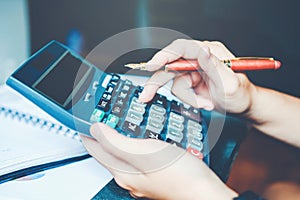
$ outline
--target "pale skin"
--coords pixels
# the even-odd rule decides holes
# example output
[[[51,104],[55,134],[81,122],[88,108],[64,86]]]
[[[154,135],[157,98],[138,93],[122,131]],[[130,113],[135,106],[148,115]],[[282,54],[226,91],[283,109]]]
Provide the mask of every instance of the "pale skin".
[[[173,94],[183,101],[197,108],[223,110],[244,118],[255,128],[268,135],[300,148],[300,137],[298,136],[300,129],[300,123],[296,123],[300,118],[300,99],[268,89],[259,87],[250,82],[244,74],[234,72],[219,60],[231,59],[235,56],[220,42],[205,42],[190,40],[177,40],[160,51],[148,62],[147,67],[148,71],[156,71],[166,64],[180,58],[191,59],[197,59],[201,68],[201,72],[179,73],[157,71],[147,82],[139,99],[142,103],[150,101],[158,89],[170,80],[174,79],[172,90]],[[119,134],[114,130],[103,124],[98,123],[91,126],[91,133],[94,139],[85,136],[81,137],[84,145],[91,154],[110,171],[119,185],[128,190],[135,197],[146,197],[154,199],[232,199],[238,195],[235,191],[228,187],[200,160],[176,147],[170,147],[168,153],[160,156],[181,155],[170,164],[156,171],[148,172],[149,162],[160,162],[145,155],[137,158],[131,155],[138,154],[145,154],[166,147],[167,143],[157,140],[145,140],[128,138]],[[133,171],[138,173],[125,173]]]

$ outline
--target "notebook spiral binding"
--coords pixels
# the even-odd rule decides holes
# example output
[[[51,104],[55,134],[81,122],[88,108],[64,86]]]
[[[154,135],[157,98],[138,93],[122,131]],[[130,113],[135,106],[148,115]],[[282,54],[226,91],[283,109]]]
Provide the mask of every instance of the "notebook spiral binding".
[[[30,124],[34,126],[40,127],[42,129],[48,129],[47,131],[57,134],[65,136],[70,138],[75,139],[80,141],[79,133],[62,125],[54,123],[48,120],[26,113],[21,112],[17,110],[1,106],[0,107],[0,115],[4,115],[5,117],[9,117],[12,119],[25,122],[26,124]]]

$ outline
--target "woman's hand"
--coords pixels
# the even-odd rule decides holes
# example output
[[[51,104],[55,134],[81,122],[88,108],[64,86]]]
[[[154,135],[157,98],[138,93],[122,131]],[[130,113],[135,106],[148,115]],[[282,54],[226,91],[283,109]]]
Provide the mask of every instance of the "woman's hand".
[[[186,152],[182,149],[158,140],[148,139],[144,140],[129,138],[120,134],[115,130],[106,125],[98,122],[91,127],[91,134],[95,139],[90,138],[85,136],[81,136],[84,145],[90,154],[94,157],[110,171],[119,185],[128,190],[133,197],[146,197],[154,199],[218,199],[233,199],[237,194],[226,186],[202,161]]]
[[[178,73],[174,72],[158,71],[149,79],[145,85],[144,89],[139,98],[143,102],[147,102],[151,100],[156,92],[162,85],[166,84],[169,80],[174,79],[172,89],[172,93],[184,102],[198,108],[203,108],[207,110],[211,110],[215,108],[225,110],[232,113],[242,113],[248,110],[251,105],[251,98],[252,92],[255,88],[246,77],[244,74],[239,73],[235,73],[220,60],[234,59],[234,55],[220,42],[204,42],[180,39],[175,41],[157,53],[155,55],[146,65],[146,69],[150,71],[154,71],[159,69],[165,65],[180,58],[189,59],[197,59],[201,68],[199,71],[193,72]]]

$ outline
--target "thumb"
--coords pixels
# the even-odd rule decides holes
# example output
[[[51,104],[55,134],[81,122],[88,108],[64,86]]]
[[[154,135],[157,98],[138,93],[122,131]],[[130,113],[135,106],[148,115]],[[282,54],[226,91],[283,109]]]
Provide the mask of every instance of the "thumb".
[[[153,171],[159,169],[168,165],[172,163],[184,154],[185,152],[183,149],[176,147],[165,142],[159,140],[149,139],[145,139],[129,138],[125,136],[118,133],[117,131],[102,123],[97,123],[91,126],[91,135],[93,136],[106,152],[124,163],[131,165],[129,172],[134,173],[138,173],[142,172],[144,173]],[[118,166],[111,167],[117,169],[121,171],[125,171],[130,168],[123,169]]]

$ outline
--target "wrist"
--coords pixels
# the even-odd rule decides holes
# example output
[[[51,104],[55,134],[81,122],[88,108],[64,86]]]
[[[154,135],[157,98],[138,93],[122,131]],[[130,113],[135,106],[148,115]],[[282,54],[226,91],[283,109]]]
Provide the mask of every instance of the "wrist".
[[[204,182],[200,181],[200,184],[194,184],[197,185],[197,186],[194,191],[197,195],[193,195],[193,198],[191,199],[204,199],[211,200],[217,199],[228,200],[232,200],[237,197],[238,197],[238,193],[233,190],[224,183],[214,174],[215,178],[205,179],[205,181]]]
[[[259,124],[263,123],[257,114],[259,109],[263,109],[261,107],[262,104],[261,99],[262,92],[260,87],[253,84],[252,84],[251,88],[249,91],[250,99],[248,108],[245,111],[242,116],[249,122],[254,125],[255,124]]]
[[[248,87],[247,88],[247,93],[249,94],[245,96],[248,96],[248,104],[244,111],[241,113],[242,117],[243,117],[249,120],[252,120],[254,111],[258,100],[258,86],[255,85],[251,83],[250,82]]]
[[[234,89],[232,93],[226,94],[226,111],[232,114],[247,118],[251,112],[253,108],[254,101],[256,100],[257,88],[256,84],[255,86],[244,74],[235,73],[237,81],[238,79],[238,83],[236,86],[236,90]]]

